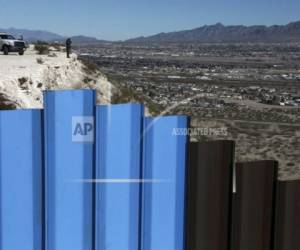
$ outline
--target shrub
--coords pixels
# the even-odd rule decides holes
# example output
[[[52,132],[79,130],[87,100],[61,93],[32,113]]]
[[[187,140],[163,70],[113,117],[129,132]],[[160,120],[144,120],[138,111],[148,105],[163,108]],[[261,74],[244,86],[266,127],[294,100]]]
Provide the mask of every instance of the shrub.
[[[44,63],[43,59],[39,57],[39,58],[36,59],[37,63],[39,64],[43,64]]]
[[[111,103],[114,104],[132,102],[136,102],[145,104],[148,108],[150,113],[154,115],[156,115],[160,113],[163,110],[161,105],[155,103],[150,99],[145,96],[141,95],[137,93],[131,88],[129,87],[119,86],[119,91],[113,94],[111,99]]]
[[[59,43],[52,43],[51,42],[50,47],[52,47],[57,51],[62,51],[62,47],[63,45]]]
[[[49,44],[45,42],[37,41],[35,45],[34,44],[34,49],[37,51],[39,55],[45,55],[49,54]]]
[[[88,74],[97,72],[98,68],[99,69],[98,65],[91,60],[87,58],[83,57],[80,57],[78,58],[84,66],[84,69]]]
[[[20,85],[22,85],[28,81],[28,78],[26,77],[22,77],[18,79]]]

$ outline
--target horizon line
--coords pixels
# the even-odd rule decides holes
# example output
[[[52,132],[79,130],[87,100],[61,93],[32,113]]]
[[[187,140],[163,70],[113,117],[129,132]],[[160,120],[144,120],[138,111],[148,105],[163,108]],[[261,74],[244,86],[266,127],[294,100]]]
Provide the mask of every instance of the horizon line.
[[[9,28],[0,27],[0,33],[2,29],[3,30],[24,30],[32,32],[45,32],[49,33],[65,38],[79,37],[80,36],[87,37],[99,40],[99,41],[114,42],[121,42],[132,39],[144,37],[150,37],[159,34],[173,33],[177,32],[193,30],[197,29],[202,27],[209,26],[221,25],[225,27],[238,26],[250,27],[257,26],[264,26],[268,28],[275,26],[285,26],[294,23],[300,22],[300,18],[299,20],[296,20],[287,22],[280,24],[272,24],[266,25],[268,24],[227,24],[222,22],[218,22],[210,24],[204,24],[199,26],[195,26],[190,28],[186,28],[179,30],[163,31],[147,35],[143,35],[135,36],[130,38],[116,39],[109,39],[101,38],[96,36],[85,34],[81,34],[63,35],[58,32],[57,32],[50,30],[45,29],[25,28],[7,27]]]

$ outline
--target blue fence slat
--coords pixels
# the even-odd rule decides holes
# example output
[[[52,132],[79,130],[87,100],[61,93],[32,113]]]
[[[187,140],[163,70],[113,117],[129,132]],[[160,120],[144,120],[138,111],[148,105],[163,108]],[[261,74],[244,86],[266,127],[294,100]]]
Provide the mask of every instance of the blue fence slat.
[[[96,129],[96,169],[97,173],[96,200],[96,250],[138,250],[139,238],[139,199],[140,191],[138,179],[140,178],[141,160],[141,139],[143,115],[143,106],[136,104],[124,104],[119,105],[97,106],[96,113],[97,128]]]
[[[45,158],[46,188],[46,250],[93,250],[93,185],[87,181],[94,177],[94,166],[93,122],[95,99],[95,92],[91,90],[65,90],[63,91],[46,91],[44,95],[45,111],[44,119],[45,127]]]
[[[42,250],[42,149],[41,118],[41,110],[19,110],[15,111],[0,111],[0,250],[12,250],[16,249],[29,250]]]
[[[172,116],[168,117],[146,118],[144,126],[144,145],[143,174],[145,181],[143,188],[142,230],[142,250],[183,250],[184,246],[185,188],[187,146],[188,138],[185,130],[188,126],[188,119],[184,116]]]

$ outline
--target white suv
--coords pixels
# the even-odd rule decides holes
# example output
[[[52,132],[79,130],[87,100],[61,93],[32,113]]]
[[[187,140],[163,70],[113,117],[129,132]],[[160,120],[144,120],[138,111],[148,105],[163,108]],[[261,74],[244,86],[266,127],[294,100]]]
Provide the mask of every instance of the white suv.
[[[24,41],[16,39],[11,35],[4,33],[0,33],[0,51],[3,51],[4,55],[8,55],[9,52],[17,52],[20,54],[18,55],[23,55],[25,50],[26,50],[26,44]]]

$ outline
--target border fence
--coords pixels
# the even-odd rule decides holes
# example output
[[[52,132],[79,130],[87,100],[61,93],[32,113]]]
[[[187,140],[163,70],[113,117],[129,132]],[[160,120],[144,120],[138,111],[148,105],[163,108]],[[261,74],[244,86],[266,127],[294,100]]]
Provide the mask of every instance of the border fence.
[[[274,161],[260,161],[241,163],[234,163],[235,143],[231,141],[189,142],[189,136],[185,132],[189,127],[189,118],[184,116],[145,117],[143,104],[96,105],[95,90],[65,90],[63,91],[46,91],[44,95],[45,109],[0,111],[0,250],[216,250],[300,250],[300,180],[288,181],[277,180],[278,164]]]

